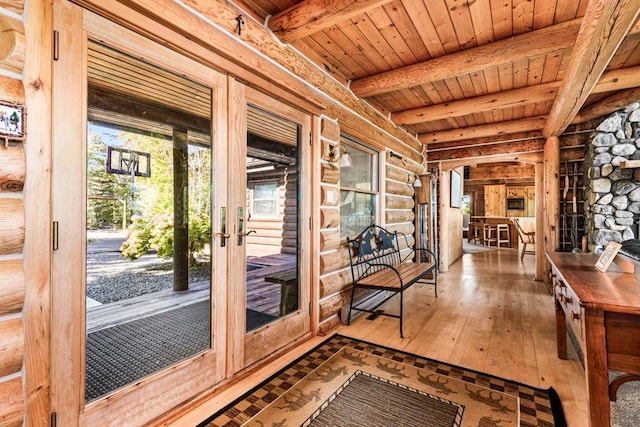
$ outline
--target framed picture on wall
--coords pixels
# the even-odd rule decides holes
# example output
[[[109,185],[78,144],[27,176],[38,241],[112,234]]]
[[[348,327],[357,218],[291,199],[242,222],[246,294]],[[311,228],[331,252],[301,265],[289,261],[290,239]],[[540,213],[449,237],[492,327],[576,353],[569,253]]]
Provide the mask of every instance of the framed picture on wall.
[[[453,170],[451,172],[451,177],[450,206],[453,208],[461,208],[461,197],[462,199],[461,190],[461,175],[457,171]]]

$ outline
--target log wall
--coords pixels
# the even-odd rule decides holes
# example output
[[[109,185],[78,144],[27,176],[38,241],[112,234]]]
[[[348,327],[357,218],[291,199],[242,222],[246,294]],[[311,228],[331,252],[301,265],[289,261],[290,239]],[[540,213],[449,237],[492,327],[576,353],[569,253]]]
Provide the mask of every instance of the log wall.
[[[348,252],[345,239],[340,237],[340,169],[338,156],[331,157],[330,153],[340,153],[340,132],[352,136],[357,135],[358,139],[366,145],[368,141],[367,134],[357,133],[347,126],[341,128],[336,120],[323,117],[321,128],[321,149],[322,155],[321,178],[321,198],[319,284],[320,333],[326,333],[341,324],[340,314],[342,307],[349,303],[352,281]],[[413,184],[417,175],[424,173],[423,165],[388,149],[380,152],[381,186],[379,195],[380,199],[380,214],[378,222],[391,231],[398,231],[409,235],[408,245],[413,245],[414,221],[414,189]],[[401,242],[401,246],[406,247],[407,243]]]
[[[23,317],[22,313],[25,303],[25,283],[23,250],[25,242],[25,220],[24,191],[26,163],[23,142],[0,139],[0,270],[2,274],[0,289],[0,358],[0,425],[22,425],[24,416],[23,368],[25,356],[25,341]],[[0,1],[0,101],[15,104],[25,105],[25,92],[21,76],[25,66],[26,43],[24,23],[21,17],[24,6],[24,1]]]

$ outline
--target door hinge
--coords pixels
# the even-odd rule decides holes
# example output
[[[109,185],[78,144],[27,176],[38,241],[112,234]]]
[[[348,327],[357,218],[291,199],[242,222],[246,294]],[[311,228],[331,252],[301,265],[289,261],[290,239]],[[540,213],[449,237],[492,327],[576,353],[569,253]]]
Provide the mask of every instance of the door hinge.
[[[58,413],[55,412],[51,413],[50,427],[56,427],[57,423],[57,414]]]
[[[54,30],[53,33],[53,60],[56,61],[59,59],[59,32]]]
[[[313,146],[313,133],[310,132],[309,139],[310,146]]]
[[[309,218],[309,230],[313,230],[313,223],[311,215]]]
[[[309,314],[312,314],[312,304],[313,303],[309,302],[309,311],[308,309]]]
[[[53,221],[52,230],[52,247],[53,251],[58,250],[58,243],[59,245],[58,237],[59,225],[58,221]]]

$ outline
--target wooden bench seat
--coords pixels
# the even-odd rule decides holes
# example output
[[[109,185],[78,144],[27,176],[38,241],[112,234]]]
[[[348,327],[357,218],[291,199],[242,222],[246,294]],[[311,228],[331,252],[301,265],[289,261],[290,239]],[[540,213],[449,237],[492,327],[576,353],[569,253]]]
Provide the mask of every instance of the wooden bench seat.
[[[426,249],[410,247],[407,236],[396,231],[390,232],[376,225],[370,225],[353,239],[347,237],[347,242],[350,252],[350,261],[353,284],[346,324],[350,324],[353,310],[399,318],[400,322],[400,336],[403,337],[403,292],[415,283],[426,283],[434,285],[435,296],[437,297],[437,260],[434,253]],[[355,302],[356,289],[364,289],[386,291],[390,293],[387,297],[373,307],[364,308],[366,301]],[[387,313],[377,308],[396,295],[400,295],[400,305],[399,314]],[[406,256],[402,257],[398,238],[399,234],[404,237]]]
[[[297,269],[292,269],[274,273],[265,277],[265,281],[273,283],[277,283],[281,285],[280,309],[280,316],[283,316],[292,312],[298,309],[298,292]]]

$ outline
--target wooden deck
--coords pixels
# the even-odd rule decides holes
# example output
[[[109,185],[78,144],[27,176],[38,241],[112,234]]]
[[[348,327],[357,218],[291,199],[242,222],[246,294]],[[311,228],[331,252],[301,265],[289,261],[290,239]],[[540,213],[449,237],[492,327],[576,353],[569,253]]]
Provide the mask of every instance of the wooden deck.
[[[87,309],[87,333],[90,333],[147,316],[160,313],[207,299],[210,294],[209,283],[201,282],[190,286],[189,290],[177,292],[170,290],[156,292],[141,296],[112,303],[92,307]],[[247,263],[255,268],[247,271],[247,308],[256,311],[274,316],[279,316],[280,304],[280,284],[267,282],[264,278],[279,272],[294,269],[296,265],[296,256],[288,254],[277,254],[260,257],[252,257],[247,259]]]

